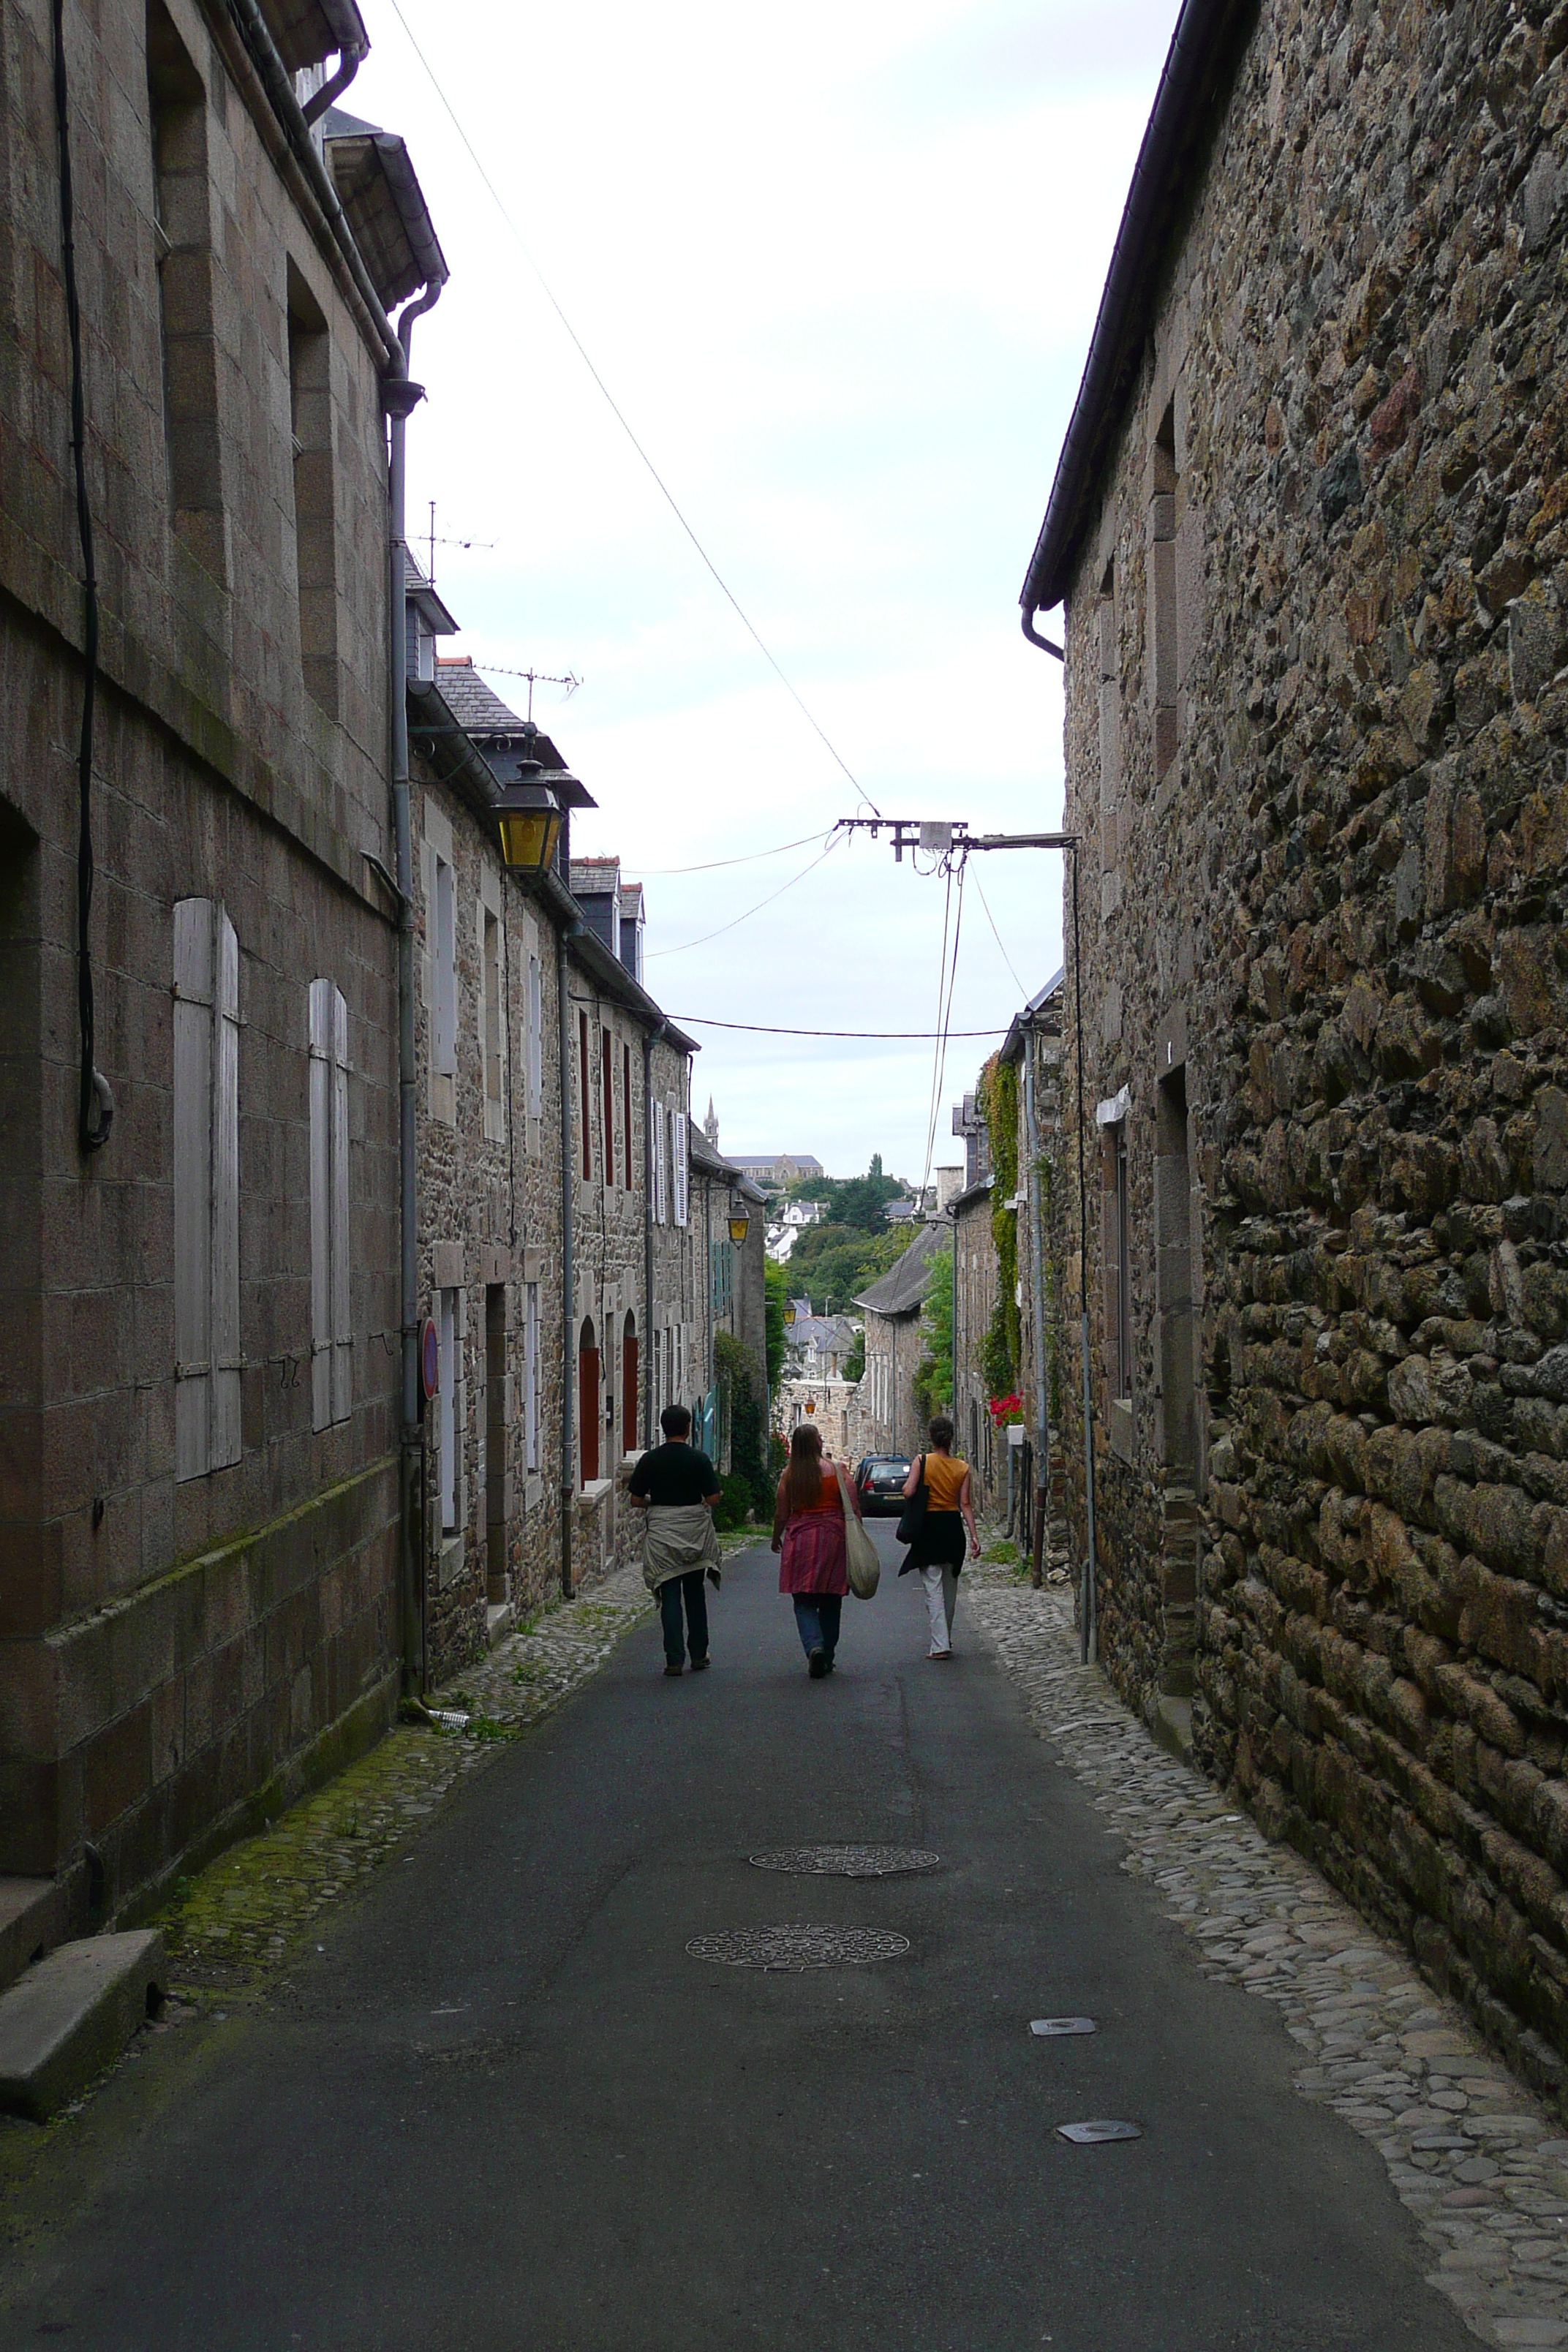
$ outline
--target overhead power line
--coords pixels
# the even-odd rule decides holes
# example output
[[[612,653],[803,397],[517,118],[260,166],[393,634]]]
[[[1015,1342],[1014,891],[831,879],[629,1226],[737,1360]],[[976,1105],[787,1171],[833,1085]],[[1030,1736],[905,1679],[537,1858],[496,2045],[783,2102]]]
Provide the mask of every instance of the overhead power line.
[[[836,832],[827,837],[826,844],[818,856],[767,898],[709,933],[673,947],[646,950],[648,959],[670,955],[706,944],[737,927],[770,905],[802,880],[829,856],[844,836]]]
[[[706,872],[764,860],[795,848],[826,838],[826,832],[818,832],[763,851],[681,867],[660,869],[637,866],[637,875],[642,878],[659,878]]]
[[[944,1034],[950,1038],[985,1038],[1006,1035],[1006,1027],[969,1030],[927,1031],[918,1032],[865,1031],[787,1027],[772,1024],[743,1024],[687,1014],[673,1014],[668,1017],[682,1024],[707,1026],[744,1033],[833,1039],[893,1040],[927,1042]]]
[[[483,184],[579,357],[709,573],[772,669],[864,804],[875,811],[876,803],[870,799],[750,618],[714,562],[577,334],[494,184],[408,23],[399,0],[389,2],[434,90]]]

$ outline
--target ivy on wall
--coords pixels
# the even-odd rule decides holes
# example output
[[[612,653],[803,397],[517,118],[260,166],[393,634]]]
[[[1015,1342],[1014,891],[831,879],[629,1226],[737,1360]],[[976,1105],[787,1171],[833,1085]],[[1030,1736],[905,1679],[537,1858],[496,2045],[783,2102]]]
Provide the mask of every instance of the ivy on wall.
[[[992,1227],[997,1262],[997,1297],[991,1322],[982,1345],[982,1370],[989,1397],[1004,1397],[1017,1388],[1022,1368],[1021,1325],[1017,1298],[1017,1213],[1009,1205],[1018,1190],[1019,1071],[994,1054],[982,1069],[979,1089],[989,1137],[993,1171]]]

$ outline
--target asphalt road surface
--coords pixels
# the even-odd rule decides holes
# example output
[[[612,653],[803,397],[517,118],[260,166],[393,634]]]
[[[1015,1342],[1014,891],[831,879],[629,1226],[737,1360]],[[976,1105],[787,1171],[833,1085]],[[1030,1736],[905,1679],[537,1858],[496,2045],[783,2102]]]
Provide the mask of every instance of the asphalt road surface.
[[[0,2344],[57,2338],[87,2352],[555,2352],[553,2347],[768,2352],[1183,2352],[1244,2347],[1250,2352],[1455,2352],[1475,2340],[1423,2276],[1423,2247],[1371,2147],[1290,2087],[1294,2049],[1269,2006],[1201,1976],[1193,1948],[1127,1877],[1081,1790],[1027,1731],[1011,1686],[958,1627],[953,1664],[930,1664],[917,1580],[893,1578],[890,1523],[882,1523],[883,1590],[869,1607],[847,1601],[838,1672],[812,1683],[768,1554],[732,1559],[711,1612],[714,1665],[705,1676],[664,1679],[656,1626],[641,1626],[587,1689],[478,1779],[361,1904],[320,1931],[324,1948],[253,2016],[156,2043],[134,2103],[78,2118],[70,2191],[29,2251],[21,2294],[0,2306]],[[890,1931],[910,1949],[883,1961],[774,1974],[689,1957],[690,1939],[786,1924]],[[868,1880],[781,1875],[749,1864],[757,1851],[816,1843],[887,1842],[936,1852],[934,1873]],[[1075,2147],[1055,2126],[1101,2116],[1136,2122],[1139,2140]],[[1032,2038],[1031,2018],[1089,2013],[1092,2037]]]

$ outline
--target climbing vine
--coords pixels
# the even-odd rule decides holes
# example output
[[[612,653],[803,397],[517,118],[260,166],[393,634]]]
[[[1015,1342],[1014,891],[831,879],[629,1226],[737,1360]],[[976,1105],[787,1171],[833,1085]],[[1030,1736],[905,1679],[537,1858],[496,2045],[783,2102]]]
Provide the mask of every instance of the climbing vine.
[[[1016,1389],[1021,1374],[1022,1355],[1020,1314],[1017,1303],[1017,1214],[1011,1203],[1018,1190],[1019,1076],[1017,1066],[993,1055],[981,1072],[980,1090],[989,1139],[993,1171],[992,1226],[997,1262],[997,1297],[990,1326],[982,1343],[982,1370],[989,1397],[1003,1397]]]

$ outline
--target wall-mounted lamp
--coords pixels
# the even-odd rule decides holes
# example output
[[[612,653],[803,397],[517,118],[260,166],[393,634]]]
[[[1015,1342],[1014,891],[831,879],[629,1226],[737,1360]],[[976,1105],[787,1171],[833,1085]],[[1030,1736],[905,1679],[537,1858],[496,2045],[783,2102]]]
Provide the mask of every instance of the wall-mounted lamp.
[[[509,871],[542,874],[548,872],[553,860],[561,826],[561,807],[553,793],[542,782],[542,770],[538,762],[522,762],[517,781],[501,787],[495,807],[502,856]]]
[[[746,1239],[751,1221],[750,1215],[743,1203],[731,1195],[729,1218],[729,1232],[731,1242],[737,1245],[743,1244]]]
[[[783,1310],[783,1319],[786,1327],[792,1326],[795,1322],[797,1310],[793,1301],[786,1301]]]

